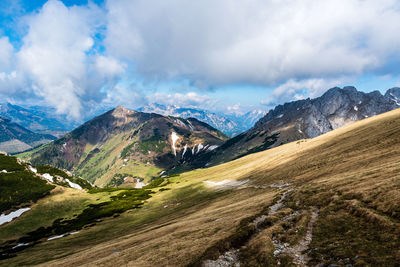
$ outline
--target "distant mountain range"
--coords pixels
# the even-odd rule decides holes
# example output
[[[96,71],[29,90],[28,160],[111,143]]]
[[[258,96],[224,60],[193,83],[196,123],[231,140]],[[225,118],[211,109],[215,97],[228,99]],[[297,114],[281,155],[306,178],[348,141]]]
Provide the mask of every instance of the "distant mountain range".
[[[47,143],[57,138],[48,134],[43,134],[35,133],[11,121],[10,119],[0,116],[0,151],[4,151],[8,153],[16,153],[24,151],[45,143]]]
[[[196,161],[183,163],[192,168],[196,168],[213,165],[241,157],[248,154],[257,152],[278,146],[283,144],[302,139],[315,137],[356,121],[389,111],[400,107],[400,88],[395,88],[389,89],[383,96],[378,90],[370,93],[359,92],[355,87],[349,86],[341,89],[337,87],[330,89],[320,97],[296,101],[279,105],[269,112],[263,117],[250,129],[229,140],[215,150],[209,152],[200,159],[196,159]]]
[[[237,135],[241,133],[254,126],[255,122],[257,121],[267,113],[262,110],[255,110],[239,115],[228,115],[220,113],[217,113],[205,110],[192,108],[187,108],[169,105],[164,105],[153,103],[143,107],[136,109],[141,112],[154,113],[160,114],[166,116],[172,116],[184,118],[195,118],[206,123],[232,137]]]
[[[8,103],[2,103],[0,106],[0,116],[10,119],[14,123],[16,123],[29,130],[33,132],[45,134],[49,134],[54,136],[59,137],[63,135],[73,129],[79,126],[79,123],[75,123],[68,120],[63,116],[55,114],[55,110],[52,108],[44,107],[40,106],[24,107],[19,106]]]
[[[58,138],[61,137],[80,125],[79,123],[69,120],[63,115],[56,114],[54,108],[38,106],[23,107],[8,103],[2,103],[0,106],[0,116],[9,119],[13,123],[17,124],[29,131],[36,133],[54,136]],[[157,104],[152,104],[138,109],[140,112],[155,113],[167,116],[171,116],[185,118],[195,118],[210,125],[231,137],[239,134],[252,127],[257,120],[263,116],[265,112],[261,110],[257,110],[251,111],[242,115],[225,115],[220,113],[216,113],[201,109],[187,108]],[[6,152],[11,153],[19,152],[32,147],[22,144],[25,140],[18,140],[21,142],[13,142],[12,146],[2,147]],[[87,121],[93,117],[87,117]]]

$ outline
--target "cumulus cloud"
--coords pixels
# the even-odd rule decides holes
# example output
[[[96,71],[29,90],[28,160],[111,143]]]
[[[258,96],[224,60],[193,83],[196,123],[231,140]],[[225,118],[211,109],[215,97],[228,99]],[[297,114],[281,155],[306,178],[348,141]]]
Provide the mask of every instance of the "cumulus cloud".
[[[310,78],[351,74],[358,74],[383,66],[389,57],[399,57],[400,36],[396,35],[400,21],[400,2],[393,0],[330,0],[322,1],[314,0],[300,1],[290,0],[278,1],[268,0],[237,1],[223,0],[217,1],[207,0],[201,1],[167,0],[163,1],[135,0],[111,0],[107,2],[108,20],[106,47],[115,56],[134,62],[139,72],[153,78],[169,78],[173,76],[183,76],[212,85],[237,83],[241,82],[270,85],[290,79]]]
[[[66,6],[59,0],[50,0],[32,13],[23,17],[18,10],[18,33],[9,35],[14,48],[7,37],[0,37],[0,94],[43,99],[60,113],[69,114],[71,118],[79,118],[83,110],[98,103],[106,105],[119,103],[134,107],[136,101],[153,102],[191,106],[212,106],[216,102],[200,92],[202,88],[227,88],[231,85],[245,84],[273,87],[279,85],[263,103],[267,105],[315,95],[343,81],[342,77],[356,77],[365,73],[392,74],[397,75],[400,58],[400,36],[395,34],[400,24],[400,2],[395,0],[304,0],[258,0],[242,1],[220,0],[187,1],[183,0],[108,0],[100,7],[90,1],[87,5]],[[160,86],[178,81],[187,81],[190,87],[170,94],[149,92],[161,81]],[[142,82],[153,88],[122,86],[133,81]],[[22,39],[15,41],[16,34]]]
[[[266,105],[272,107],[279,104],[290,101],[303,99],[307,97],[312,97],[310,98],[318,97],[328,89],[341,84],[350,78],[344,77],[338,79],[328,79],[316,78],[300,80],[292,79],[289,80],[275,88],[269,96],[260,103]]]
[[[160,93],[156,93],[148,97],[148,103],[156,103],[168,105],[174,105],[184,107],[195,107],[210,108],[214,106],[218,101],[206,95],[201,95],[195,92],[189,92],[185,94],[179,93],[170,94]]]
[[[121,75],[125,70],[126,65],[120,62],[114,58],[101,55],[100,55],[96,57],[95,63],[95,67],[98,73],[99,73],[106,77],[113,78],[116,76]]]
[[[81,114],[82,104],[80,98],[85,95],[85,85],[87,81],[88,70],[86,53],[91,49],[94,43],[93,36],[99,14],[99,9],[98,11],[94,5],[85,7],[75,6],[69,8],[59,1],[51,0],[46,3],[39,12],[34,14],[27,18],[29,29],[27,34],[23,39],[23,45],[18,53],[18,57],[21,69],[28,75],[35,93],[43,98],[60,113],[67,113],[74,118],[79,118]]]
[[[9,41],[8,37],[1,37],[0,40],[0,71],[8,70],[11,66],[11,62],[13,55],[13,47]]]

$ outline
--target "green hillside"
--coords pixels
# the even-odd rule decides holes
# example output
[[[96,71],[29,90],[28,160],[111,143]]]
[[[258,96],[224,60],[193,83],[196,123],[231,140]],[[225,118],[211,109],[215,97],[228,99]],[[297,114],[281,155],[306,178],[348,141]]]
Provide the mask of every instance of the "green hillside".
[[[147,183],[152,179],[159,177],[162,171],[173,168],[188,159],[196,157],[206,152],[209,147],[221,145],[228,137],[226,135],[210,126],[195,119],[184,119],[172,117],[165,117],[161,115],[137,112],[122,107],[118,107],[89,121],[63,137],[51,143],[18,156],[37,165],[50,165],[69,170],[98,186],[111,186],[134,187],[138,182]],[[173,141],[172,136],[177,139]]]

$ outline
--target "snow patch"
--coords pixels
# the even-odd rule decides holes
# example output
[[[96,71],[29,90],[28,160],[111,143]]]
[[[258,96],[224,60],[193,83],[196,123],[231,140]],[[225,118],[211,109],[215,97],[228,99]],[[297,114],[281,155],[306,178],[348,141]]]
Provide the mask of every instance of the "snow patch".
[[[141,188],[147,185],[149,185],[142,182],[137,182],[135,186],[135,188]]]
[[[183,158],[187,150],[187,143],[184,147],[184,152],[183,150],[182,158]]]
[[[175,157],[176,155],[176,145],[175,147],[176,142],[179,138],[177,134],[174,132],[172,132],[171,136],[172,142],[172,146],[174,153]]]
[[[281,114],[276,117],[277,118],[282,118],[283,116],[283,114]]]
[[[246,184],[249,183],[250,180],[244,180],[240,181],[232,180],[224,180],[217,182],[207,180],[203,182],[210,187],[227,189],[229,188],[238,187]]]
[[[189,129],[190,127],[191,131],[194,131],[194,128],[192,124],[188,119],[187,121],[189,125]]]
[[[210,151],[214,150],[219,147],[217,146],[219,145],[213,145],[207,148],[209,149],[206,150]]]
[[[3,173],[7,173],[7,170],[4,169],[0,172]]]
[[[400,103],[398,102],[398,98],[394,95],[391,93],[389,94],[393,97],[393,101],[397,104],[395,105],[399,105],[400,107]]]
[[[73,235],[79,233],[79,231],[77,231],[75,232],[67,233],[60,235],[52,237],[47,239],[47,241],[51,241],[52,240],[61,238],[69,235]]]
[[[11,248],[14,250],[20,247],[27,246],[31,245],[28,243],[20,243]]]
[[[53,182],[53,176],[49,175],[51,174],[46,173],[42,175],[43,177],[44,178],[49,181],[52,182]]]
[[[28,167],[31,172],[36,173],[37,173],[37,169],[31,166]]]
[[[198,147],[197,153],[198,153],[202,150],[204,146],[201,144],[199,144]]]
[[[355,106],[352,108],[356,111],[358,111],[358,107],[356,106]]]
[[[194,155],[195,154],[195,150],[196,146],[195,144],[194,147],[192,149],[192,155]]]
[[[0,217],[0,225],[4,224],[8,222],[10,222],[14,219],[20,216],[25,212],[31,209],[29,208],[22,208],[20,209],[12,212],[6,215],[5,214],[1,214]]]
[[[79,185],[70,181],[71,180],[67,179],[66,180],[70,187],[75,189],[82,190],[82,187]]]

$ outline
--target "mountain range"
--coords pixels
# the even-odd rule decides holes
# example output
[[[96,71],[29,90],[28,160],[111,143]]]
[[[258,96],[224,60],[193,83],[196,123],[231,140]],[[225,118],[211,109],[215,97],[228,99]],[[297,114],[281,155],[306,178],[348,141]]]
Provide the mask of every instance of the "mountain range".
[[[359,92],[355,87],[350,86],[342,88],[336,87],[328,90],[322,96],[312,99],[308,99],[296,101],[277,106],[263,117],[250,129],[234,137],[227,141],[221,146],[193,162],[184,163],[192,168],[203,167],[229,161],[243,156],[249,154],[261,151],[294,141],[309,138],[313,138],[356,121],[360,120],[395,109],[400,108],[400,88],[391,88],[383,95],[378,91],[374,91],[369,93]]]
[[[35,133],[48,134],[58,137],[60,137],[75,128],[79,126],[79,123],[68,120],[65,116],[57,115],[55,109],[41,106],[37,106],[23,107],[16,105],[8,103],[2,103],[0,106],[0,116],[10,119],[14,123],[16,123],[25,128]]]
[[[11,121],[10,119],[0,116],[0,151],[5,151],[9,153],[16,153],[24,151],[49,142],[56,139],[53,135],[45,134],[35,133]]]
[[[172,105],[164,105],[153,103],[146,106],[142,107],[136,110],[143,112],[160,114],[166,116],[171,116],[185,118],[195,118],[206,123],[215,128],[223,132],[231,137],[235,136],[252,127],[254,123],[264,116],[266,112],[262,110],[258,109],[253,110],[242,114],[227,114],[217,113],[206,110],[195,108],[188,108],[180,107]]]
[[[182,161],[188,160],[192,161],[203,154],[214,149],[228,139],[226,135],[205,123],[193,118],[186,119],[169,116],[163,116],[158,114],[133,111],[121,106],[114,109],[89,121],[56,141],[25,154],[35,166],[47,164],[69,170],[98,185],[136,185],[143,182],[147,182],[156,177],[165,169],[172,168]]]
[[[226,135],[205,123],[193,118],[188,119],[130,110],[121,106],[91,120],[55,142],[28,153],[26,157],[36,164],[48,164],[74,171],[79,175],[99,185],[122,184],[125,177],[134,177],[134,184],[151,179],[164,171],[168,173],[178,173],[186,170],[207,167],[232,160],[249,154],[261,151],[294,141],[315,137],[356,121],[399,108],[400,88],[389,89],[384,95],[377,91],[365,94],[353,87],[349,86],[342,88],[331,88],[320,97],[296,101],[277,106],[256,122],[252,128],[230,139]],[[152,111],[186,117],[196,116],[206,121],[212,120],[213,124],[232,122],[215,114],[193,109],[187,109],[155,104],[146,108],[141,108],[142,111]]]
[[[0,150],[10,153],[18,153],[30,149],[34,146],[45,143],[63,136],[80,125],[77,121],[70,120],[64,116],[58,115],[54,109],[40,106],[35,106],[23,107],[8,103],[0,104],[0,115],[6,120],[13,123],[14,129],[17,124],[20,129],[24,129],[25,135],[21,136],[20,140],[20,135],[16,135],[3,138],[7,141],[14,140],[0,146]],[[244,114],[238,115],[226,115],[219,113],[214,113],[206,110],[190,108],[182,108],[154,103],[138,109],[139,112],[155,113],[167,116],[171,116],[185,118],[194,118],[206,123],[232,137],[243,132],[253,126],[254,124],[265,112],[261,110],[254,110]],[[35,141],[42,140],[41,142],[32,143],[30,139],[34,138]],[[28,133],[33,136],[28,140],[27,137]],[[4,130],[7,126],[2,122]],[[93,117],[85,117],[88,120]],[[38,134],[44,134],[40,138]]]

